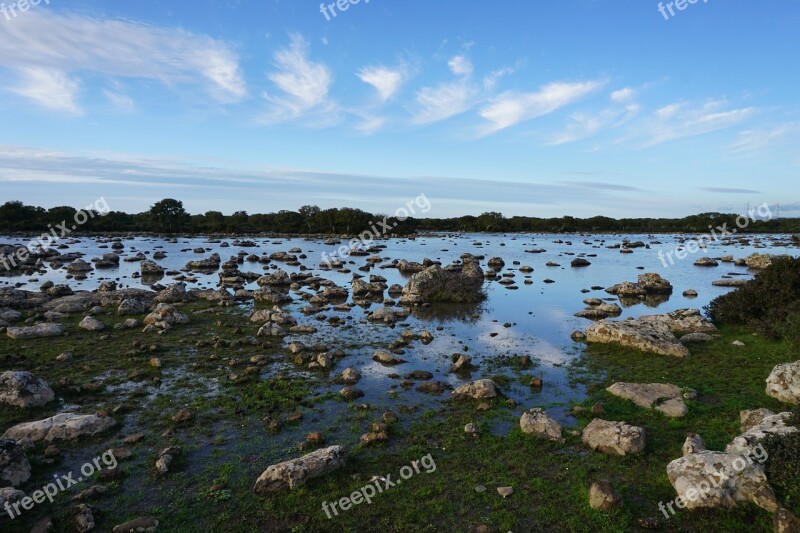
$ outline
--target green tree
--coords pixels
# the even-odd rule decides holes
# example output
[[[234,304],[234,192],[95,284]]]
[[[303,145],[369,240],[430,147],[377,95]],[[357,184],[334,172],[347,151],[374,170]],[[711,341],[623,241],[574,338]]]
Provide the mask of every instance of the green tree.
[[[155,227],[162,231],[167,231],[172,232],[180,229],[188,218],[188,214],[184,208],[182,202],[174,199],[164,199],[152,205],[149,211],[149,215]]]

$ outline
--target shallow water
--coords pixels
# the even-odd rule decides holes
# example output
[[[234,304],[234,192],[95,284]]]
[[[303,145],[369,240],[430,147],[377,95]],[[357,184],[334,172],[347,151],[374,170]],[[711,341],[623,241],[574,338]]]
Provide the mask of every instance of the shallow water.
[[[347,326],[337,328],[295,312],[298,322],[311,324],[318,328],[317,334],[291,337],[308,345],[320,342],[346,350],[348,357],[335,371],[340,372],[346,365],[359,369],[363,376],[359,386],[366,393],[365,401],[377,401],[390,407],[413,399],[425,404],[436,399],[401,388],[398,376],[415,369],[432,371],[436,379],[457,387],[465,378],[448,373],[451,353],[469,353],[479,366],[472,378],[503,374],[513,379],[503,387],[504,394],[528,406],[532,393],[526,382],[532,374],[543,378],[545,385],[541,392],[533,393],[537,405],[547,405],[559,419],[570,401],[582,399],[583,389],[568,383],[567,366],[581,353],[582,345],[572,342],[569,336],[574,330],[583,330],[592,322],[572,316],[584,307],[583,300],[590,297],[617,299],[601,290],[581,291],[596,286],[608,287],[623,281],[636,281],[638,274],[655,271],[673,283],[675,293],[665,301],[644,303],[624,308],[622,318],[665,312],[688,307],[703,309],[712,299],[730,290],[710,285],[729,273],[746,278],[754,273],[727,262],[711,268],[693,266],[694,261],[703,256],[744,258],[754,252],[798,255],[797,247],[787,247],[788,238],[781,236],[753,238],[750,243],[712,243],[709,248],[666,267],[658,253],[673,251],[686,236],[680,235],[484,235],[436,235],[407,239],[387,239],[373,243],[387,246],[379,253],[383,258],[421,261],[426,257],[448,265],[465,253],[485,256],[483,266],[490,257],[501,257],[506,264],[499,274],[513,273],[518,290],[509,290],[495,281],[485,282],[487,300],[479,305],[441,305],[415,310],[405,323],[416,332],[426,329],[434,333],[436,339],[427,346],[417,342],[402,356],[409,363],[390,369],[370,360],[373,351],[397,339],[402,329],[365,322],[365,310],[358,306],[346,313],[329,312],[325,314],[348,317]],[[254,239],[258,247],[224,247],[205,238],[179,238],[175,244],[156,238],[135,237],[124,239],[123,258],[141,251],[149,257],[156,250],[166,251],[167,257],[157,262],[168,270],[181,270],[187,262],[219,253],[223,261],[243,250],[256,256],[299,247],[307,257],[299,260],[311,272],[348,288],[353,274],[320,270],[321,253],[333,254],[340,245],[326,245],[320,240],[294,239]],[[35,291],[45,281],[68,284],[75,290],[94,290],[102,280],[116,280],[121,287],[148,287],[132,276],[140,264],[121,261],[117,269],[91,271],[85,280],[68,279],[64,268],[34,278],[0,276],[0,286],[12,284]],[[73,239],[62,253],[82,252],[86,261],[111,251],[108,239],[88,238]],[[510,372],[502,356],[529,355],[534,361],[534,367]],[[260,273],[277,267],[293,273],[300,270],[275,261],[266,266],[245,260],[239,270]],[[369,272],[386,277],[389,284],[406,284],[407,278],[394,269],[376,267]],[[198,281],[188,287],[217,288],[218,274],[191,273]],[[651,248],[636,248],[631,255],[607,247],[627,240],[647,242]],[[583,255],[593,264],[587,268],[572,268],[569,261]],[[354,272],[366,262],[367,257],[353,257],[347,266]],[[298,298],[285,309],[297,310],[306,304]],[[687,298],[681,294],[688,289],[698,290],[698,298]],[[0,238],[0,243],[26,243],[26,239]],[[530,266],[535,270],[527,275],[518,271],[521,266]],[[206,248],[204,255],[192,252],[195,247]],[[546,267],[548,261],[559,263],[560,267]],[[167,285],[172,281],[167,276],[158,282]],[[532,249],[545,249],[545,253],[527,253]],[[524,279],[534,282],[525,286]]]

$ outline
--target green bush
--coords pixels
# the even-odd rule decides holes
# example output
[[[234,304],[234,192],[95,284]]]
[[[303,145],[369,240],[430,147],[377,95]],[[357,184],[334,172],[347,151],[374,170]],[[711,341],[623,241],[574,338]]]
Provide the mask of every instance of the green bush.
[[[800,335],[798,327],[800,323],[800,259],[792,258],[777,258],[772,265],[758,274],[752,281],[736,290],[715,299],[705,308],[711,319],[720,324],[735,324],[749,326],[765,337],[772,339],[783,338],[794,343],[800,343]]]
[[[769,435],[761,442],[768,454],[768,459],[765,466],[767,477],[777,494],[779,500],[791,510],[796,513],[800,512],[800,461],[800,432],[781,436]],[[788,422],[796,427],[800,426],[800,406],[794,408],[793,419]]]

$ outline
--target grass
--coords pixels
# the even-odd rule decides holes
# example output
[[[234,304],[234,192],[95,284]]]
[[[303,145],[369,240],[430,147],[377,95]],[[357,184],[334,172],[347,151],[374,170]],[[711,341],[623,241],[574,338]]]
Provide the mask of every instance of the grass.
[[[47,482],[55,471],[64,472],[120,443],[120,437],[141,429],[147,433],[145,441],[129,446],[135,457],[121,466],[125,477],[109,482],[110,494],[92,503],[99,531],[144,514],[161,520],[161,531],[303,531],[394,531],[398,532],[469,531],[484,524],[491,531],[628,531],[640,529],[639,519],[654,518],[668,531],[771,531],[771,515],[747,503],[734,510],[681,512],[667,521],[657,506],[676,497],[666,475],[666,464],[679,456],[687,432],[701,433],[709,449],[721,449],[739,433],[739,410],[752,408],[787,409],[764,394],[764,380],[775,365],[797,359],[785,342],[763,340],[743,328],[723,328],[719,340],[692,347],[693,356],[683,359],[644,354],[611,345],[592,345],[570,368],[573,383],[587,386],[586,408],[602,400],[609,420],[623,420],[647,428],[647,450],[633,457],[617,458],[588,450],[577,436],[565,431],[566,444],[555,444],[523,434],[516,424],[521,411],[537,404],[514,406],[498,397],[488,412],[477,412],[475,403],[444,402],[439,410],[398,410],[402,422],[390,428],[391,443],[369,448],[356,444],[359,434],[382,414],[379,405],[367,411],[334,402],[331,394],[319,394],[319,382],[280,371],[235,385],[226,379],[233,366],[239,374],[251,355],[265,354],[275,367],[288,360],[282,350],[249,342],[251,325],[244,334],[234,331],[244,320],[237,309],[220,309],[215,313],[191,314],[204,306],[186,306],[193,323],[161,336],[147,337],[146,346],[132,347],[144,338],[138,330],[115,332],[102,341],[99,334],[74,329],[79,317],[67,323],[68,337],[25,341],[0,340],[0,369],[26,369],[52,383],[58,395],[85,409],[111,408],[123,431],[64,446],[65,458],[53,466],[40,461],[41,448],[29,454],[34,464],[30,490]],[[311,427],[344,428],[349,455],[346,466],[291,493],[265,497],[254,494],[251,487],[262,470],[277,460],[301,455],[296,443]],[[614,381],[671,383],[697,390],[698,398],[689,402],[689,416],[676,421],[609,395],[604,389]],[[336,501],[366,485],[373,476],[399,476],[400,468],[430,454],[437,468],[432,473],[421,472],[376,497],[371,505],[361,504],[328,520],[321,504]],[[43,515],[54,517],[57,531],[70,528],[68,495],[61,495],[55,505],[42,504],[15,522],[0,522],[0,531],[26,531]],[[142,385],[170,370],[180,370],[170,390],[128,395],[121,401],[105,387],[125,383],[130,372],[139,371]],[[588,508],[588,485],[599,479],[611,480],[626,502],[622,509],[606,514]],[[28,412],[0,409],[0,427],[54,414],[51,406]],[[167,476],[157,476],[152,468],[159,451],[170,444],[183,448]],[[281,420],[298,411],[304,413],[304,420],[271,432],[265,420]],[[185,407],[197,415],[189,423],[176,427],[170,416]],[[477,424],[481,436],[475,440],[462,430],[469,421]],[[76,355],[70,363],[57,363],[54,357],[67,349]],[[155,355],[162,359],[162,370],[149,368],[148,360]],[[510,485],[515,492],[505,500],[495,490]],[[500,435],[491,430],[503,422],[513,429]],[[105,386],[96,390],[81,387],[99,379]],[[323,414],[332,406],[341,412],[333,420]],[[218,386],[217,394],[203,394],[212,382]],[[746,342],[744,348],[730,345],[736,339]],[[580,418],[578,429],[591,419]],[[100,317],[110,327],[113,319]]]

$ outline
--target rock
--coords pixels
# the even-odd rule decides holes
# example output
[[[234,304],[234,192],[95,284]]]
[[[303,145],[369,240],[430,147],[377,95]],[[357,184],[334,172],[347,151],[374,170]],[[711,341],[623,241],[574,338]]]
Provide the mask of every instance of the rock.
[[[388,434],[384,431],[373,431],[361,435],[360,442],[365,445],[371,445],[377,443],[381,443],[388,442],[389,438]]]
[[[402,364],[406,362],[405,360],[396,357],[390,353],[386,351],[382,350],[377,350],[374,354],[372,359],[377,362],[381,363],[383,365],[392,366]]]
[[[762,270],[768,268],[772,263],[774,259],[779,257],[768,254],[763,254],[753,253],[745,259],[745,263],[748,268],[756,270]]]
[[[683,292],[683,296],[689,298],[695,298],[699,295],[697,291],[693,289],[690,289]]]
[[[125,298],[120,303],[117,310],[117,314],[122,315],[135,315],[142,314],[147,311],[147,306],[144,301],[134,298]]]
[[[186,283],[181,282],[179,283],[173,284],[164,289],[155,296],[154,301],[157,303],[165,303],[169,304],[190,301],[194,299],[193,296],[186,291]]]
[[[640,407],[648,409],[654,409],[670,417],[680,418],[689,412],[683,400],[683,393],[681,388],[674,385],[657,383],[647,384],[626,383],[618,382],[607,388],[607,392],[621,398],[628,399]]]
[[[143,260],[140,264],[140,272],[143,276],[150,275],[164,275],[165,269],[153,261],[149,260]]]
[[[562,443],[565,441],[562,435],[562,429],[559,423],[547,415],[547,414],[542,408],[533,408],[523,414],[520,419],[520,427],[523,432],[527,434],[534,434],[546,439]]]
[[[732,345],[740,347],[745,346],[745,345],[746,344],[741,341],[737,340],[732,342]]]
[[[760,464],[750,462],[736,454],[708,451],[704,451],[673,460],[667,467],[667,472],[670,482],[688,509],[709,508],[734,508],[738,502],[751,502],[771,512],[777,509],[777,500]]]
[[[581,267],[586,267],[592,265],[590,264],[592,263],[585,259],[581,258],[577,258],[571,261],[571,266],[576,268]]]
[[[713,333],[717,331],[716,326],[704,317],[698,309],[681,309],[666,314],[641,316],[638,320],[648,323],[657,323],[666,325],[673,333]]]
[[[762,423],[766,418],[774,415],[775,413],[767,409],[762,408],[760,409],[740,411],[740,416],[741,430],[745,432]]]
[[[157,530],[160,521],[150,517],[140,517],[116,526],[112,530],[113,533],[135,533],[142,532],[151,533]]]
[[[426,394],[437,395],[441,394],[446,390],[446,385],[439,381],[431,381],[422,383],[415,389],[418,391]]]
[[[291,302],[294,300],[288,294],[271,286],[265,286],[254,291],[254,298],[257,302],[272,305],[283,305]]]
[[[346,368],[342,373],[339,378],[339,382],[345,384],[351,385],[357,383],[361,377],[360,373],[352,368]]]
[[[2,487],[0,490],[0,508],[3,512],[3,515],[0,515],[0,524],[4,520],[4,516],[7,511],[6,508],[6,504],[12,504],[21,500],[26,497],[26,493],[11,487]]]
[[[701,436],[697,434],[689,434],[686,439],[682,448],[683,456],[686,456],[707,451],[705,444]]]
[[[95,527],[95,519],[94,519],[91,507],[85,504],[79,504],[73,508],[75,523],[75,528],[78,533],[85,533],[94,529]]]
[[[689,350],[681,344],[667,326],[660,323],[646,322],[639,320],[630,319],[621,321],[601,320],[589,326],[586,332],[587,342],[614,343],[633,348],[646,352],[679,357],[684,357],[690,355]]]
[[[58,440],[72,440],[85,436],[91,436],[104,432],[117,424],[111,417],[94,415],[83,415],[71,413],[62,413],[46,419],[38,421],[21,423],[12,427],[5,432],[3,437],[17,440],[28,439],[35,443],[43,441],[48,443]]]
[[[637,285],[641,288],[648,294],[671,294],[673,291],[673,287],[671,283],[656,273],[646,273],[638,276],[638,281]]]
[[[31,326],[15,327],[8,327],[6,331],[7,336],[16,340],[24,340],[36,338],[60,336],[64,333],[65,329],[62,324],[52,323],[42,323]]]
[[[79,328],[89,331],[101,331],[105,329],[104,324],[98,320],[90,316],[88,316],[81,320],[81,321],[78,325]]]
[[[514,491],[512,486],[508,486],[506,487],[498,487],[497,490],[498,494],[502,496],[504,499],[512,495]]]
[[[260,494],[270,494],[288,490],[293,490],[304,485],[310,480],[330,473],[344,465],[346,460],[345,450],[340,446],[333,446],[318,450],[299,458],[273,465],[267,468],[256,481],[253,490]]]
[[[766,390],[767,395],[785,403],[796,404],[800,403],[800,361],[778,365],[772,370],[766,381],[767,385]]]
[[[453,392],[453,398],[459,398],[466,397],[474,399],[488,399],[496,397],[497,393],[495,383],[489,379],[482,379],[459,386]]]
[[[693,343],[703,343],[713,341],[717,337],[704,333],[690,333],[680,337],[680,342],[685,345]]]
[[[792,417],[791,412],[784,412],[766,417],[759,423],[749,429],[734,439],[726,448],[726,453],[742,456],[752,455],[756,455],[756,449],[759,445],[761,441],[769,435],[776,435],[781,436],[791,434],[800,431],[797,427],[786,424]]]
[[[773,521],[774,533],[800,533],[800,519],[787,509],[781,508],[773,515]]]
[[[31,468],[24,451],[22,447],[17,441],[4,438],[0,440],[0,483],[16,487],[26,482],[30,478],[31,472]]]
[[[344,400],[348,402],[361,397],[365,395],[363,391],[357,388],[353,387],[346,387],[340,390],[340,394]]]
[[[464,371],[470,368],[472,359],[470,355],[459,355],[455,362],[451,367],[451,372],[456,373]]]
[[[164,475],[169,472],[169,468],[174,459],[175,456],[180,453],[180,448],[172,446],[161,451],[155,465],[155,469],[160,475]]]
[[[605,512],[610,511],[622,505],[623,501],[621,496],[617,492],[609,481],[601,481],[592,483],[589,490],[589,501],[591,509],[599,510]]]
[[[483,300],[485,296],[481,289],[484,282],[484,274],[477,260],[471,256],[465,256],[460,271],[443,269],[437,264],[413,275],[403,290],[401,303],[407,305],[438,302],[461,303],[473,303]]]
[[[48,383],[25,371],[7,371],[0,374],[0,403],[4,403],[10,405],[22,408],[38,407],[46,404],[54,400],[55,396]]]
[[[697,259],[694,263],[695,266],[704,267],[715,267],[719,266],[718,261],[708,257]]]
[[[615,422],[596,418],[584,428],[581,440],[593,449],[611,455],[623,456],[638,453],[645,449],[645,429],[622,422]]]
[[[185,324],[189,323],[189,317],[178,311],[173,305],[160,303],[150,314],[146,316],[143,322],[146,325],[151,325],[159,329],[164,330],[170,329],[174,324]]]
[[[586,336],[583,332],[579,331],[574,331],[570,336],[572,340],[573,340],[577,342],[585,341],[586,340]]]

